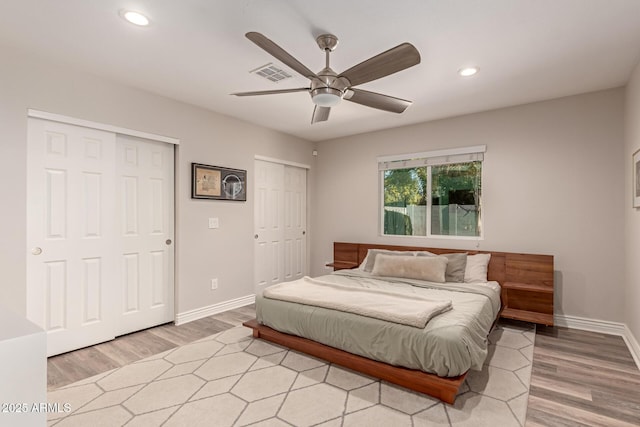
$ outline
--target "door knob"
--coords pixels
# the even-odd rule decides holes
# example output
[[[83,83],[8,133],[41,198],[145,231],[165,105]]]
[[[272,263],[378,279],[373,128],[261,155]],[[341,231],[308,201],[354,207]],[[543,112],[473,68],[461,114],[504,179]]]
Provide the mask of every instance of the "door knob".
[[[34,255],[40,255],[42,253],[42,249],[39,247],[34,247],[33,249],[32,247],[31,253]]]
[[[306,231],[302,231],[302,235],[306,235]]]
[[[172,240],[170,239],[168,239],[165,241],[166,245],[170,245],[172,244]]]

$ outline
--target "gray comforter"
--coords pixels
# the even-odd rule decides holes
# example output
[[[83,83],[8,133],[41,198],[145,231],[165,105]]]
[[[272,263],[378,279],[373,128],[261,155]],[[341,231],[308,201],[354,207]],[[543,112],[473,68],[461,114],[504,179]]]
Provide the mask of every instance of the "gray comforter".
[[[382,289],[404,294],[420,296],[435,300],[452,300],[453,309],[430,320],[423,329],[335,310],[267,298],[259,294],[256,298],[256,312],[258,322],[282,332],[306,338],[365,357],[395,365],[437,374],[444,377],[458,376],[470,369],[481,369],[487,354],[487,336],[500,308],[500,289],[494,281],[488,284],[436,283],[415,280],[373,276],[359,270],[340,270],[330,275],[322,276],[322,280],[348,286]]]

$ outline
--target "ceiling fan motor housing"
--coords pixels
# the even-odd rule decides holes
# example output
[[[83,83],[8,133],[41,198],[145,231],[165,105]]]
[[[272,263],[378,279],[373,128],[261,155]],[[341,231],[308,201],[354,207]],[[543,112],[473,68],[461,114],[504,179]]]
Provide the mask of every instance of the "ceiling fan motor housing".
[[[311,82],[310,94],[313,102],[317,105],[325,106],[325,107],[337,105],[344,95],[346,90],[349,86],[349,81],[345,78],[338,78],[336,73],[330,67],[325,67],[324,69],[317,73],[318,79],[313,79]]]
[[[345,91],[350,85],[348,80],[344,78],[338,78],[336,73],[331,68],[327,67],[317,73],[318,79],[313,79],[311,82],[311,90],[310,92],[313,99],[315,94],[324,93],[330,93],[342,97]]]

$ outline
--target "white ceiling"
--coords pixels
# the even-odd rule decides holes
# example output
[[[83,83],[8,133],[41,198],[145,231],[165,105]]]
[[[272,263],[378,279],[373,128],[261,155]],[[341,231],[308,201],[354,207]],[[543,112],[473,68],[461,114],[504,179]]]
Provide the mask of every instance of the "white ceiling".
[[[321,140],[624,85],[640,58],[640,0],[326,0],[322,1],[294,0],[0,0],[0,44],[28,51],[139,88],[310,140]],[[279,89],[308,86],[308,80],[298,76],[276,84],[247,72],[269,62],[282,65],[243,36],[249,30],[263,33],[315,72],[324,67],[324,53],[316,46],[315,37],[329,31],[341,40],[331,59],[331,67],[338,72],[403,42],[411,42],[419,51],[423,61],[415,67],[358,87],[415,101],[403,115],[385,112],[344,101],[332,110],[329,121],[310,125],[313,106],[307,93],[297,93],[241,98],[228,95],[232,92]],[[143,12],[152,20],[149,28],[136,27],[119,18],[118,10],[131,9]],[[455,71],[466,65],[480,66],[480,72],[472,78],[460,78]]]

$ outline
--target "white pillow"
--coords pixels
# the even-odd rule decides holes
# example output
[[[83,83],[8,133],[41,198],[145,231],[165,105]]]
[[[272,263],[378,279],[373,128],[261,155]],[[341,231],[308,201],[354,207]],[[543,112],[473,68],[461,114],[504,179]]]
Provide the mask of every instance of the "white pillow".
[[[447,258],[438,256],[429,257],[403,256],[392,256],[379,253],[376,257],[372,272],[372,275],[415,279],[441,283],[445,283],[445,276],[448,260]]]
[[[475,255],[468,255],[466,265],[464,276],[464,283],[483,282],[487,282],[488,266],[492,254],[477,254]]]

